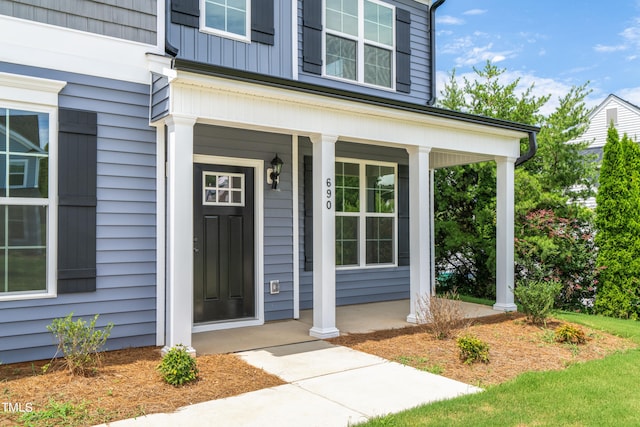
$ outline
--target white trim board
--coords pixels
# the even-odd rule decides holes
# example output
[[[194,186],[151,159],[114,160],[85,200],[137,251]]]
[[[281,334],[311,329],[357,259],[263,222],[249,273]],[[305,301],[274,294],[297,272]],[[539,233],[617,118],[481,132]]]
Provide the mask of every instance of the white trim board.
[[[157,46],[145,44],[27,20],[0,15],[0,39],[4,41],[0,53],[0,62],[6,62],[58,70],[138,83],[149,84],[149,77],[146,53],[151,52],[162,53]]]
[[[204,332],[218,330],[250,326],[256,326],[264,324],[264,213],[264,188],[263,184],[264,166],[264,160],[227,157],[193,154],[193,163],[199,163],[234,166],[250,167],[254,169],[254,195],[255,201],[254,210],[255,232],[254,240],[255,252],[255,275],[254,280],[256,287],[255,305],[256,309],[256,317],[247,319],[239,319],[227,321],[197,324],[192,324],[192,333]]]

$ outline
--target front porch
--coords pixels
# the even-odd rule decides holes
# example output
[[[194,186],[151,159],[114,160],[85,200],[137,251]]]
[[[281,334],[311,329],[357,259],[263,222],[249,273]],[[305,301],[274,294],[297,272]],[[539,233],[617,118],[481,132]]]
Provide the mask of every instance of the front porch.
[[[309,330],[313,324],[313,310],[300,310],[300,319],[268,322],[263,325],[197,333],[192,334],[192,344],[198,354],[229,353],[319,340],[309,335]],[[393,329],[417,325],[406,321],[406,316],[408,300],[397,300],[384,302],[342,306],[336,308],[336,319],[337,327],[342,334],[371,332],[376,330]],[[488,306],[464,302],[461,302],[466,318],[478,318],[503,313]]]

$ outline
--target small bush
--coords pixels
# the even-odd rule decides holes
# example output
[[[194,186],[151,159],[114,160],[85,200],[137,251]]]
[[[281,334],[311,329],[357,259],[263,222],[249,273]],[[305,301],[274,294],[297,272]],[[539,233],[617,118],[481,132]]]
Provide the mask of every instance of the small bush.
[[[418,299],[416,310],[417,322],[423,325],[427,325],[434,335],[436,339],[445,339],[450,337],[455,329],[467,326],[467,322],[458,293],[454,290],[448,291],[439,296],[433,296],[425,295]]]
[[[489,345],[473,335],[465,335],[458,338],[456,343],[458,348],[460,349],[460,358],[464,363],[469,364],[477,362],[489,363]]]
[[[56,355],[61,351],[64,356],[64,363],[69,372],[75,375],[84,375],[93,374],[100,364],[101,358],[100,350],[106,342],[114,325],[110,323],[102,330],[95,329],[95,325],[99,316],[97,313],[88,325],[82,318],[74,322],[72,319],[73,313],[71,313],[65,317],[54,319],[51,324],[46,327],[55,337],[58,341],[58,345]]]
[[[534,324],[546,324],[546,320],[550,315],[556,296],[558,296],[562,288],[560,283],[553,281],[541,281],[520,282],[514,291],[514,295],[522,307],[527,317],[528,321]]]
[[[197,378],[198,370],[196,364],[196,359],[189,354],[186,347],[182,345],[177,345],[169,350],[163,357],[161,362],[157,368],[161,374],[164,381],[169,384],[175,386],[179,386],[189,382],[193,381]]]
[[[584,344],[586,341],[586,336],[582,328],[574,325],[568,324],[564,324],[556,328],[554,336],[555,336],[555,341],[564,343],[579,344]]]

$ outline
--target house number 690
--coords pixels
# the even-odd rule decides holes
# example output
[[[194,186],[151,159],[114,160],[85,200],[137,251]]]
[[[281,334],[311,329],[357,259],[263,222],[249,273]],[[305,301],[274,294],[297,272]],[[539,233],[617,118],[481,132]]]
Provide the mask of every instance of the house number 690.
[[[332,205],[332,200],[331,202],[332,192],[332,188],[331,190],[332,185],[331,178],[327,178],[326,183],[327,188],[326,193],[326,198],[328,199],[326,202],[326,208],[331,211]]]

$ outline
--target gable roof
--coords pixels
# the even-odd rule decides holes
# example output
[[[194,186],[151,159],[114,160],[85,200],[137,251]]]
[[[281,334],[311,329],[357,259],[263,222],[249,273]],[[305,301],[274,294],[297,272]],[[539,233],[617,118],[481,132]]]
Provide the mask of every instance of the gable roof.
[[[595,148],[602,147],[606,144],[607,134],[609,126],[608,122],[607,111],[611,109],[616,109],[615,116],[617,121],[616,127],[621,136],[626,133],[633,140],[640,141],[640,107],[630,102],[625,100],[614,94],[610,94],[593,110],[589,116],[589,125],[586,131],[578,138],[570,142],[574,143],[579,142],[586,141],[590,142],[590,148]]]

